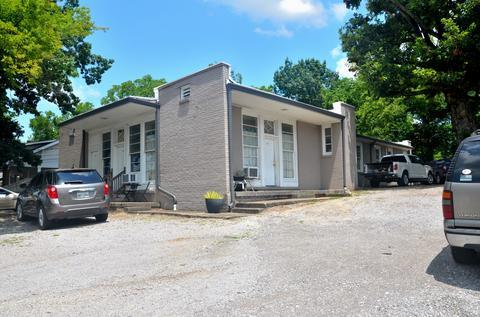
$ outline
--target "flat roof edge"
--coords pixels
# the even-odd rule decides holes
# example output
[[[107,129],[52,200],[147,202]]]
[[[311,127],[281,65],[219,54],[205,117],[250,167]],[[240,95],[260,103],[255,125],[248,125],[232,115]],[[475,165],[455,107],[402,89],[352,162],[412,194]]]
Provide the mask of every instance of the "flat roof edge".
[[[225,66],[231,69],[231,65],[227,63],[222,61],[215,64],[202,69],[189,74],[164,84],[153,88],[155,90],[153,91],[158,90],[166,88],[175,84],[181,81],[207,71],[221,66]]]
[[[287,103],[294,106],[319,113],[339,119],[344,119],[345,116],[331,111],[308,104],[281,96],[252,87],[230,82],[227,85],[228,88],[248,93],[251,93],[258,96],[268,98],[277,101]]]
[[[357,134],[357,138],[362,138],[368,140],[370,140],[375,142],[379,142],[396,146],[409,149],[414,149],[414,147],[403,144],[395,143],[397,142],[388,141],[372,137],[363,135]]]
[[[124,98],[105,105],[99,107],[83,113],[66,120],[60,123],[59,126],[63,126],[74,122],[100,113],[128,103],[134,103],[154,108],[157,107],[157,103],[148,101],[143,99],[137,98],[130,96]]]

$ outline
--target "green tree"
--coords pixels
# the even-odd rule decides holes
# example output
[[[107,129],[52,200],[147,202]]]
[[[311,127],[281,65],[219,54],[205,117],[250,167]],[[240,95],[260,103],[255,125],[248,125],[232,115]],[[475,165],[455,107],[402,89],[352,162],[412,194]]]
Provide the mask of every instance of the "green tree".
[[[332,105],[325,104],[323,100],[323,91],[331,88],[334,83],[338,80],[338,74],[327,68],[325,60],[323,63],[315,59],[301,59],[295,64],[287,58],[284,64],[274,73],[274,92],[283,96],[323,108],[330,108]]]
[[[230,76],[236,83],[241,84],[242,84],[243,80],[243,77],[241,73],[237,72],[236,72],[233,70],[231,70]]]
[[[255,86],[251,86],[253,87],[260,90],[268,92],[273,93],[274,91],[273,85],[262,85],[257,87]]]
[[[114,85],[107,91],[107,95],[101,99],[102,106],[104,105],[129,96],[154,97],[154,88],[162,85],[166,83],[166,79],[153,79],[151,75],[148,74],[138,79],[126,81],[118,85]]]
[[[450,121],[442,115],[447,107],[444,99],[440,97],[431,99],[422,95],[410,97],[377,97],[372,91],[361,75],[354,79],[343,78],[339,80],[328,90],[324,92],[325,103],[331,104],[337,101],[344,101],[356,107],[357,127],[357,133],[390,141],[412,140],[417,154],[426,160],[431,160],[435,157],[447,157],[452,155],[455,149],[455,139],[451,127]]]
[[[340,31],[343,49],[347,54],[353,69],[364,76],[376,95],[383,97],[396,97],[425,96],[431,100],[444,97],[447,106],[437,119],[444,120],[450,119],[458,140],[471,133],[477,126],[476,116],[480,109],[480,46],[479,0],[446,1],[442,0],[423,1],[419,0],[366,0],[366,11],[360,8],[361,0],[343,0],[348,8],[358,9],[356,13]]]
[[[73,93],[71,78],[82,76],[87,84],[99,83],[103,74],[114,62],[93,53],[91,44],[84,40],[98,29],[91,20],[89,9],[78,5],[78,0],[51,1],[47,0],[2,0],[0,8],[0,123],[2,127],[0,135],[0,166],[4,169],[12,162],[19,165],[24,161],[30,164],[38,162],[33,154],[18,139],[24,133],[14,118],[23,113],[38,114],[37,107],[39,100],[44,99],[57,105],[63,114],[72,111],[79,100]]]
[[[57,115],[51,111],[46,111],[45,113],[41,113],[34,118],[30,120],[30,127],[32,130],[32,141],[39,141],[57,139],[59,135],[59,123],[84,112],[92,110],[95,106],[89,102],[80,102],[72,112],[69,112],[63,115]]]
[[[52,140],[58,138],[58,123],[59,118],[56,114],[51,111],[46,111],[44,114],[42,113],[38,115],[34,118],[30,120],[30,127],[32,130],[32,140],[35,141]]]
[[[347,103],[356,107],[357,108],[361,107],[365,102],[367,97],[369,96],[368,91],[368,87],[363,81],[359,79],[341,78],[333,83],[330,89],[323,90],[323,97],[325,105],[330,105],[337,101],[341,101]]]

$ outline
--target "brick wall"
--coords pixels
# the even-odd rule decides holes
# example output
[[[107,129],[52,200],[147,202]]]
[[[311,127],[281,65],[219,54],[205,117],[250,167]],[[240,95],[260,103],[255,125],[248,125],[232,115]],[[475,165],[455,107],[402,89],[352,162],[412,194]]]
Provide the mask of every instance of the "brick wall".
[[[160,176],[160,186],[171,192],[177,196],[179,209],[204,210],[206,206],[202,195],[206,192],[214,190],[226,195],[229,190],[228,145],[227,101],[226,84],[229,72],[229,66],[225,64],[220,64],[168,85],[160,88],[157,92],[160,104],[159,137],[160,149],[159,154]],[[180,103],[180,87],[188,84],[191,88],[191,95],[188,102]]]
[[[59,130],[59,143],[58,147],[59,151],[59,168],[63,168],[80,167],[81,162],[82,146],[82,129],[80,129],[73,123],[69,125],[61,126]],[[75,134],[73,138],[70,135],[73,129],[75,129]]]

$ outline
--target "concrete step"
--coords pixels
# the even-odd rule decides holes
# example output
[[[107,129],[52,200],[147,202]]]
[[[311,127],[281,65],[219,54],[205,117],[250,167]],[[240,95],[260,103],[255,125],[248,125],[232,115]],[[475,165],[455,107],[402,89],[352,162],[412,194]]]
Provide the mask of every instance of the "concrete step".
[[[117,207],[125,207],[142,206],[147,206],[151,207],[158,203],[154,202],[140,202],[116,201],[112,201],[114,202],[110,202],[110,206]]]
[[[127,212],[142,212],[149,211],[153,208],[151,206],[145,207],[147,206],[126,206],[128,207],[123,207],[124,211]]]
[[[281,200],[289,199],[302,198],[316,198],[328,196],[343,196],[347,195],[344,190],[284,190],[277,189],[273,190],[268,190],[250,191],[236,192],[236,200],[240,202],[253,201]]]
[[[233,214],[234,213],[242,213],[253,214],[257,214],[261,212],[264,208],[252,208],[240,207],[236,207],[232,209]]]
[[[242,208],[265,208],[284,205],[288,205],[300,203],[317,202],[332,199],[329,197],[319,197],[315,198],[302,198],[280,199],[276,200],[254,201],[241,201],[237,203],[235,207]]]

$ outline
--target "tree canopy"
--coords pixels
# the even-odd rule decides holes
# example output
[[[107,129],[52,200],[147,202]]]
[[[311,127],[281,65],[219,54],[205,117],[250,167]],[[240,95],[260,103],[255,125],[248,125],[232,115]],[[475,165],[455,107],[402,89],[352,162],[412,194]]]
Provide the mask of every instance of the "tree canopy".
[[[338,74],[327,68],[326,63],[312,58],[308,59],[301,59],[295,64],[287,58],[284,64],[274,73],[273,84],[274,93],[319,107],[328,108],[330,105],[324,103],[323,96],[324,91],[331,88],[334,82],[338,80]]]
[[[166,83],[166,80],[162,78],[160,79],[155,79],[150,75],[148,74],[140,78],[133,80],[129,80],[117,85],[113,85],[107,92],[107,95],[101,99],[101,103],[104,105],[129,96],[154,97],[154,88],[162,85]]]
[[[445,1],[441,0],[422,1],[418,0],[365,0],[366,11],[358,10],[345,26],[340,31],[343,49],[346,53],[353,69],[363,76],[377,97],[408,97],[422,96],[430,100],[430,106],[440,106],[433,100],[444,97],[445,108],[440,107],[432,111],[440,121],[449,118],[459,140],[474,131],[478,124],[477,114],[480,109],[480,58],[480,0]],[[348,8],[359,9],[362,0],[343,0]]]
[[[38,114],[37,107],[39,101],[43,99],[56,104],[62,113],[72,112],[80,100],[73,93],[71,78],[82,76],[87,84],[99,83],[103,74],[114,61],[93,53],[91,44],[84,39],[99,29],[91,20],[89,9],[79,5],[78,0],[51,1],[47,0],[6,0],[1,2],[0,13],[0,71],[0,123],[2,127],[0,137],[0,166],[4,169],[9,162],[34,164],[35,158],[31,152],[26,149],[18,138],[24,133],[14,118],[23,113]]]
[[[83,102],[78,104],[76,108],[71,112],[67,113],[63,115],[57,115],[51,111],[46,111],[45,113],[41,113],[34,118],[30,120],[30,127],[32,130],[32,141],[39,141],[57,139],[59,136],[59,124],[64,121],[72,117],[82,113],[93,109],[94,105],[89,102]]]

